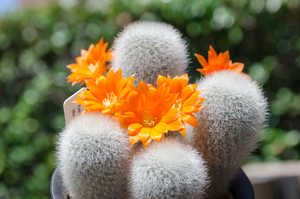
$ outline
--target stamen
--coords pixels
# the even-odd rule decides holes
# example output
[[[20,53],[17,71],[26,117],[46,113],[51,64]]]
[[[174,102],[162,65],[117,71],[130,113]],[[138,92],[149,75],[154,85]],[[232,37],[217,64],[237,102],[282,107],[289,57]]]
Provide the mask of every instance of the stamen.
[[[173,104],[173,108],[178,109],[176,110],[180,110],[182,106],[182,102],[181,104],[182,100],[182,98],[180,98],[176,100],[174,106]]]
[[[102,103],[105,109],[106,108],[107,108],[111,105],[116,103],[117,101],[117,97],[112,91],[111,93],[107,93],[107,99],[106,97],[103,101],[102,99]]]
[[[151,113],[147,112],[145,112],[142,117],[142,123],[144,127],[149,127],[151,128],[155,126],[157,121],[157,117],[153,116]]]
[[[98,66],[93,64],[90,64],[88,67],[92,74],[93,73],[94,73]]]

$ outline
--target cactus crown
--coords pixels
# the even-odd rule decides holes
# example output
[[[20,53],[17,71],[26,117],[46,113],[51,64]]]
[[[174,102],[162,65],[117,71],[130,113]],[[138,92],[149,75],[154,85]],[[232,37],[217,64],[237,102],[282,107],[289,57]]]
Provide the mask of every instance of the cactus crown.
[[[156,85],[156,80],[159,75],[175,77],[177,75],[183,75],[185,72],[189,62],[186,42],[181,37],[178,31],[170,25],[163,23],[144,21],[140,21],[127,26],[118,36],[113,43],[113,52],[114,56],[112,62],[112,67],[116,70],[121,68],[125,77],[128,77],[134,73],[136,78],[138,78],[136,85],[142,80],[149,84]]]

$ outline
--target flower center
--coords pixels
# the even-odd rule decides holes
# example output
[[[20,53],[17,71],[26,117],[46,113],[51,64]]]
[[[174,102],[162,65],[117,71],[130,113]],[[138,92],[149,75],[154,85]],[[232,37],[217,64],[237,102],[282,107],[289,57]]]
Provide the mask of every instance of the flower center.
[[[180,110],[182,106],[182,102],[181,104],[182,100],[182,98],[180,98],[176,100],[174,106],[173,104],[173,108],[178,109],[176,110]]]
[[[91,64],[88,66],[88,68],[91,72],[93,74],[97,68],[97,65]]]
[[[149,112],[145,112],[142,117],[142,125],[145,127],[149,127],[151,128],[155,126],[157,121],[157,117],[156,117],[150,113]]]
[[[105,109],[106,108],[107,108],[111,105],[116,103],[117,101],[117,97],[112,91],[111,93],[107,93],[107,97],[103,100],[102,99],[102,103]]]

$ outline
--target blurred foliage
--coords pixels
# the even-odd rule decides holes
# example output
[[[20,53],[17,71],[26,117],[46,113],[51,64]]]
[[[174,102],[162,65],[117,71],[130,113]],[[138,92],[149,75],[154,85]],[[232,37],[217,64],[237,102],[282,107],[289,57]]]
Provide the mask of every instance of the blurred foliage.
[[[49,191],[51,175],[55,167],[55,144],[58,134],[65,125],[62,104],[65,99],[80,88],[79,84],[73,87],[65,80],[69,72],[65,65],[75,62],[75,57],[79,56],[81,49],[87,49],[91,43],[97,43],[102,37],[111,44],[114,38],[124,25],[136,20],[148,20],[163,21],[171,24],[180,30],[188,42],[191,60],[189,72],[193,80],[201,76],[195,69],[201,67],[192,54],[197,53],[207,55],[208,46],[212,45],[218,52],[229,50],[233,62],[245,62],[245,71],[262,85],[270,105],[269,125],[260,142],[260,146],[250,161],[274,161],[290,159],[300,159],[300,43],[300,4],[298,0],[226,0],[222,1],[212,0],[192,0],[188,1],[176,0],[102,0],[101,2],[94,0],[81,1],[77,0],[59,0],[57,4],[45,7],[32,8],[15,12],[0,20],[0,179],[0,198],[23,198],[38,199],[51,197]]]

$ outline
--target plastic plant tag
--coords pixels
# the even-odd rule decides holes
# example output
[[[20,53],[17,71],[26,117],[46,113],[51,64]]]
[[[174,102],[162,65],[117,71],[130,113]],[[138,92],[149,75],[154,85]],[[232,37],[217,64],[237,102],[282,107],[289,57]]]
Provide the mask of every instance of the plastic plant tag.
[[[76,103],[75,101],[78,97],[77,95],[82,91],[87,90],[88,89],[84,87],[79,90],[67,99],[65,100],[63,105],[64,109],[64,112],[66,125],[68,125],[75,117],[80,115],[84,110],[84,106],[80,106],[82,105]]]

